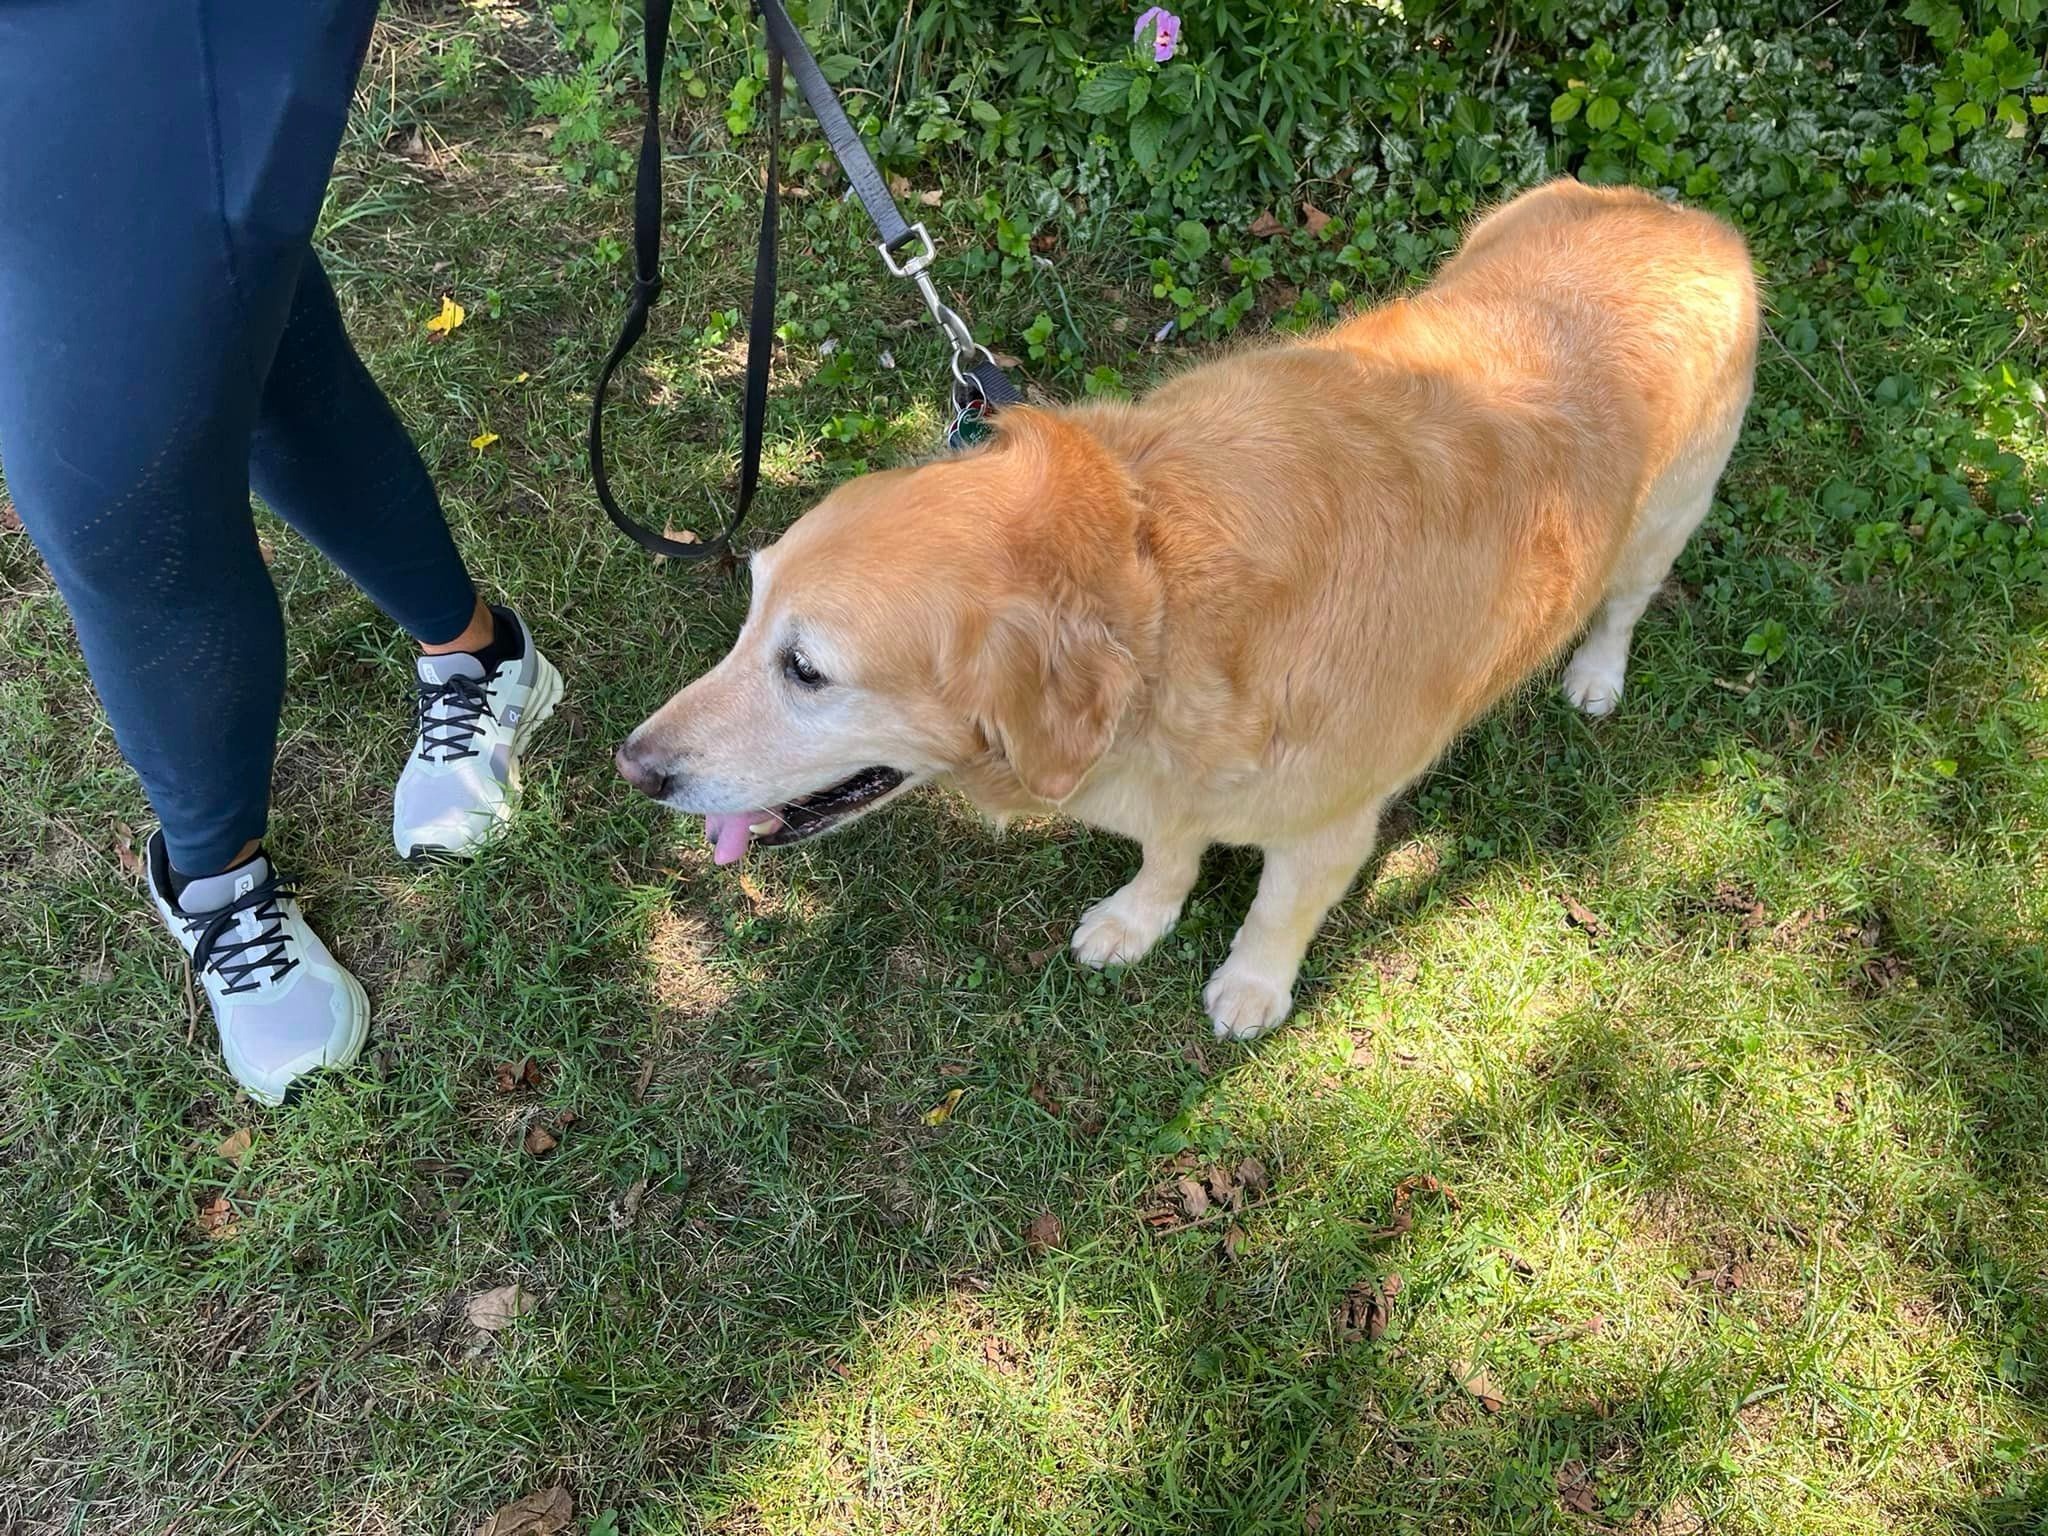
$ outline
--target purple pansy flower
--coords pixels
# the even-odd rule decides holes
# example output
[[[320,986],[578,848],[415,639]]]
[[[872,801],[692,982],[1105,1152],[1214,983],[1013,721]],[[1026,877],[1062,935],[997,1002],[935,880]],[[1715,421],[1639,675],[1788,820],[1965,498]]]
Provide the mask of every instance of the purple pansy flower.
[[[1181,21],[1177,15],[1159,6],[1154,6],[1141,15],[1134,29],[1134,43],[1142,43],[1148,30],[1152,29],[1152,44],[1155,61],[1163,63],[1171,59],[1176,52]]]

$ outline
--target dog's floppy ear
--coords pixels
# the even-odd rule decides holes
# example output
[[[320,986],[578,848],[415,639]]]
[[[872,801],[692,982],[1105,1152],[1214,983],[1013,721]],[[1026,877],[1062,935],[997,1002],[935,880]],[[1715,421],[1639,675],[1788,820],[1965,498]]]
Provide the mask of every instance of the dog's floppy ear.
[[[982,732],[1031,796],[1056,804],[1069,798],[1109,746],[1138,684],[1136,664],[1101,618],[1079,603],[1016,598],[1001,606],[991,618],[977,662],[976,718]]]

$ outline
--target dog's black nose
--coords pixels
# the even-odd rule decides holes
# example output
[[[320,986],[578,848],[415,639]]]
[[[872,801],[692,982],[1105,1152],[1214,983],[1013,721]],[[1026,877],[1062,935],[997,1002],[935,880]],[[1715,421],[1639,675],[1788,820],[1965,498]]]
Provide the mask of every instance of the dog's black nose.
[[[615,758],[616,767],[629,784],[650,798],[662,801],[672,788],[672,778],[667,772],[643,761],[635,754],[630,742],[618,748]]]

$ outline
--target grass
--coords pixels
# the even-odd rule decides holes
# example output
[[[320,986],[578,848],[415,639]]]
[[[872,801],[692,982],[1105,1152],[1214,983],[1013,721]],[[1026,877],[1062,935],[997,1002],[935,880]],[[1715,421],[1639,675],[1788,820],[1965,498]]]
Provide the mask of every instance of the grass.
[[[1082,975],[1061,952],[1077,912],[1133,868],[1133,849],[1053,821],[996,834],[934,795],[737,879],[612,775],[607,747],[724,646],[745,606],[742,584],[648,563],[597,517],[579,459],[586,386],[619,310],[624,199],[570,191],[522,118],[539,28],[514,11],[385,22],[322,235],[362,349],[416,431],[481,580],[528,612],[571,689],[535,758],[517,836],[473,866],[412,871],[389,857],[386,799],[406,748],[406,648],[364,599],[285,529],[266,523],[292,634],[274,844],[378,1010],[364,1065],[281,1115],[238,1097],[116,845],[148,813],[97,712],[60,603],[21,534],[0,534],[0,1185],[0,1531],[465,1532],[514,1495],[565,1486],[581,1533],[948,1531],[2023,1533],[2048,1529],[2048,631],[2040,591],[1995,575],[1845,582],[1814,496],[1926,416],[1872,399],[1883,374],[1941,384],[2007,357],[2038,371],[2048,269],[2038,208],[2012,207],[1924,250],[1903,331],[1844,316],[1838,356],[1766,350],[1756,410],[1716,511],[1640,634],[1629,699],[1596,727],[1539,681],[1474,730],[1400,808],[1384,854],[1311,954],[1297,1018],[1251,1050],[1212,1043],[1197,998],[1252,890],[1255,860],[1220,852],[1162,953],[1119,976]],[[850,210],[812,199],[787,238],[788,315],[760,537],[852,470],[932,450],[943,366],[912,294],[879,277]],[[701,529],[730,462],[739,342],[705,321],[744,302],[752,162],[706,134],[679,178],[664,315],[614,427],[624,489]],[[1103,361],[1139,384],[1173,365],[1143,273],[1109,251],[1073,251],[1048,273]],[[1163,1226],[1161,1182],[1250,1157],[1271,1175],[1241,1214]],[[1347,1339],[1347,1295],[1400,1275],[1384,1337]],[[534,1310],[493,1334],[469,1325],[469,1299],[517,1283]],[[944,250],[972,244],[964,180],[932,216]],[[2040,486],[2042,419],[1992,431]],[[975,318],[1013,348],[1038,294]],[[471,317],[443,344],[421,329],[445,290]],[[459,42],[482,62],[452,91],[444,65]],[[1391,1232],[1398,1185],[1438,1178]],[[1034,1254],[1023,1233],[1049,1211],[1061,1238]],[[532,1058],[535,1081],[500,1087],[499,1065]]]

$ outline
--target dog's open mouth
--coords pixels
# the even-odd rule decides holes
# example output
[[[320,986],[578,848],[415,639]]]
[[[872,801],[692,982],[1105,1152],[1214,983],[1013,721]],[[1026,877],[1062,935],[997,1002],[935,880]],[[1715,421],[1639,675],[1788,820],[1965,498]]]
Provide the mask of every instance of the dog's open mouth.
[[[752,842],[768,847],[788,846],[825,833],[878,802],[904,784],[908,775],[893,768],[872,766],[832,786],[775,808],[742,812],[706,814],[705,833],[714,848],[714,864],[725,865],[741,861]]]

